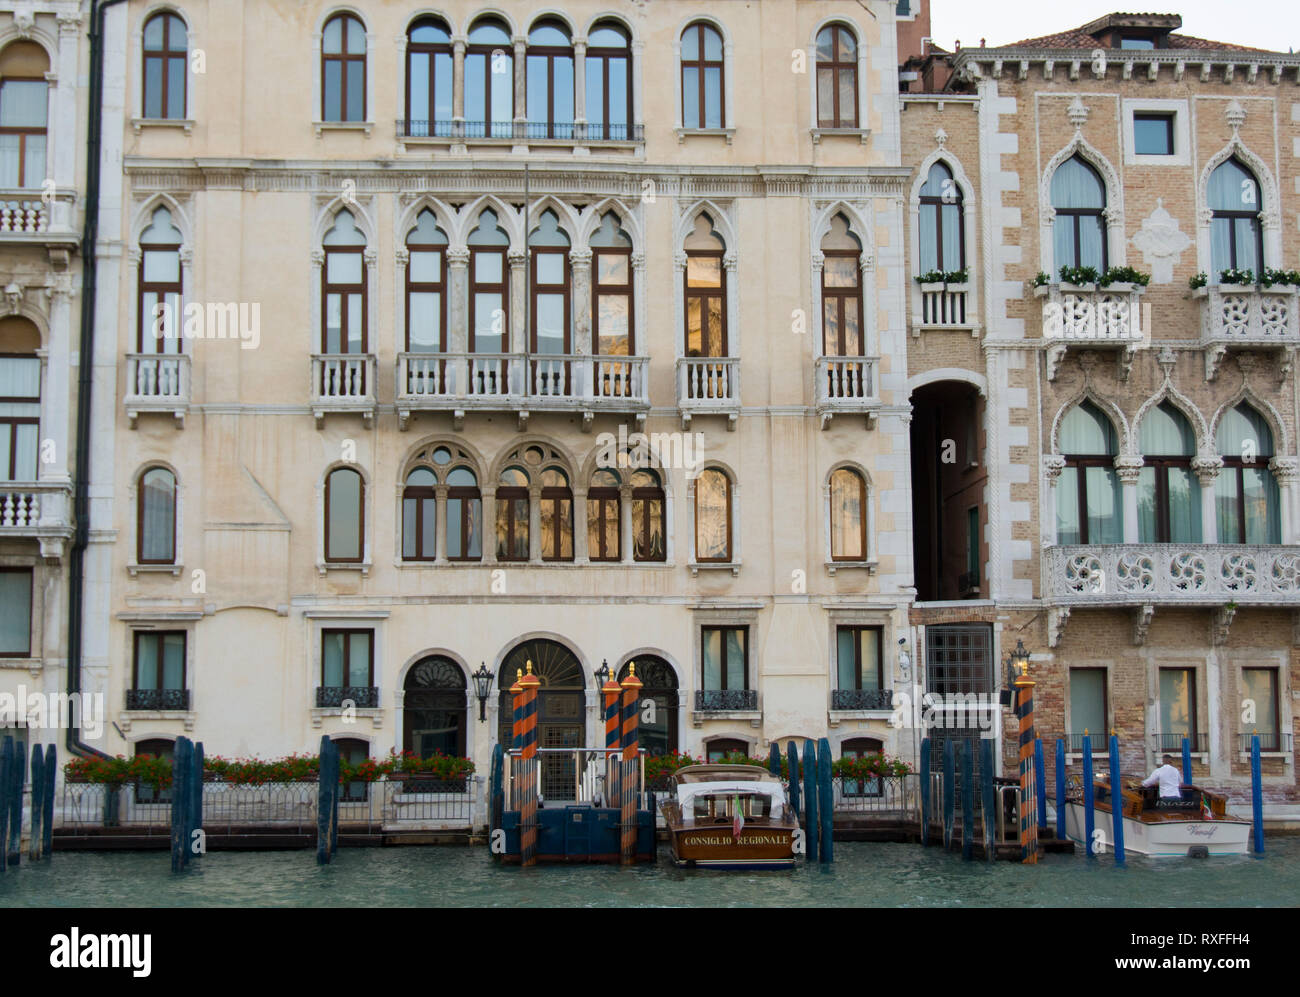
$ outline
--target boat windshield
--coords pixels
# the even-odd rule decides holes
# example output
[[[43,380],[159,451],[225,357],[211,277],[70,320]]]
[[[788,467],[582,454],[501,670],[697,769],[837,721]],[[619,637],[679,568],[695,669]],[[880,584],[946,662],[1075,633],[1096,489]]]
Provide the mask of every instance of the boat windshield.
[[[746,819],[766,820],[771,819],[780,820],[784,814],[785,803],[783,789],[779,783],[713,784],[690,784],[679,786],[678,801],[682,816],[700,821],[711,821],[734,818],[738,807],[740,815]]]

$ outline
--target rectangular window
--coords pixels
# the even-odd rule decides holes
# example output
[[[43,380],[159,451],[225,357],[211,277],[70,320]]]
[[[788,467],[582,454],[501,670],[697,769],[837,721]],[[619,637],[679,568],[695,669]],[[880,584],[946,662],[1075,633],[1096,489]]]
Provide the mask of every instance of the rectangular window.
[[[702,640],[703,687],[707,690],[725,690],[748,689],[747,658],[748,627],[702,627]]]
[[[967,565],[968,583],[972,587],[978,584],[979,571],[980,528],[978,507],[968,508],[967,519]]]
[[[1243,668],[1242,673],[1242,715],[1246,716],[1246,709],[1253,709],[1254,723],[1242,721],[1241,731],[1245,736],[1242,750],[1249,750],[1250,740],[1248,735],[1259,734],[1261,751],[1284,751],[1279,734],[1278,687],[1278,673],[1276,668]]]
[[[329,688],[350,687],[369,687],[373,685],[373,630],[349,629],[322,630],[322,686]]]
[[[31,568],[0,568],[0,657],[29,657],[31,653],[31,630],[33,573]]]
[[[139,631],[134,634],[134,690],[181,690],[185,688],[186,633],[182,631]]]
[[[837,688],[841,690],[878,690],[882,688],[881,666],[883,631],[878,627],[840,626],[837,630]]]
[[[1194,668],[1161,668],[1159,672],[1160,720],[1161,750],[1173,751],[1180,747],[1182,736],[1192,739],[1194,751],[1197,746],[1195,676]]]
[[[1153,39],[1147,38],[1121,37],[1120,46],[1121,50],[1152,50],[1156,47]]]
[[[1107,731],[1106,669],[1101,668],[1071,668],[1069,673],[1070,687],[1070,750],[1081,750],[1083,734],[1090,735],[1093,752],[1104,752],[1108,746]]]
[[[1174,118],[1173,114],[1155,113],[1134,113],[1134,137],[1135,153],[1141,155],[1159,155],[1170,156],[1174,155]]]

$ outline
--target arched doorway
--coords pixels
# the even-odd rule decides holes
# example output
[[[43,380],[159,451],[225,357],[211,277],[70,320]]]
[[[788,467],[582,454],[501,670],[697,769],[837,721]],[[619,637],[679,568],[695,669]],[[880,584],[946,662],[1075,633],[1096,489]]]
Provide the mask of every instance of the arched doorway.
[[[640,747],[650,755],[666,755],[676,751],[678,744],[678,713],[679,699],[677,677],[672,667],[664,659],[654,656],[639,656],[634,659],[637,676],[643,684],[642,695],[643,704],[638,733]],[[655,703],[652,719],[648,721],[644,703],[647,698]],[[628,664],[624,664],[617,675],[620,682],[628,676]]]
[[[513,746],[513,698],[508,690],[529,660],[533,665],[533,673],[540,681],[537,706],[537,743],[540,748],[585,748],[585,695],[586,679],[580,661],[570,649],[553,640],[535,638],[520,643],[509,652],[502,663],[498,678],[500,693],[498,741],[507,749]],[[552,800],[573,799],[575,794],[575,760],[572,755],[544,753],[542,757],[542,796]]]
[[[425,759],[438,754],[462,757],[466,752],[467,685],[463,671],[454,661],[445,656],[433,655],[420,660],[409,670],[404,683],[403,722],[403,750]]]

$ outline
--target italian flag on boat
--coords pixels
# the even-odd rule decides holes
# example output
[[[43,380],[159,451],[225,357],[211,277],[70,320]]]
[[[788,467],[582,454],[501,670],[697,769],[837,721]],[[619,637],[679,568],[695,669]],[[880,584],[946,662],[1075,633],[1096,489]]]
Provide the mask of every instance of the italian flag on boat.
[[[739,838],[744,825],[744,819],[741,810],[741,800],[739,795],[735,795],[733,805],[733,838]]]

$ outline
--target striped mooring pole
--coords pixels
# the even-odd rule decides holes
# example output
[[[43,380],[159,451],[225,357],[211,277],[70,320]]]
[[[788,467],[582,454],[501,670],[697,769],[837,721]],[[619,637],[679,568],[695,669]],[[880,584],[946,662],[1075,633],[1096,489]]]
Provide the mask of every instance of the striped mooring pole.
[[[538,782],[537,743],[537,689],[541,682],[532,672],[533,665],[530,659],[526,664],[526,672],[518,682],[522,692],[521,745],[521,757],[523,769],[523,797],[520,811],[521,833],[521,865],[526,866],[536,865]]]
[[[606,805],[612,807],[621,807],[620,783],[619,779],[621,732],[620,699],[622,691],[613,673],[609,673],[601,691],[604,697],[605,737]]]
[[[621,823],[621,861],[623,865],[635,864],[638,832],[637,793],[638,782],[637,765],[639,758],[639,697],[643,684],[635,675],[635,662],[630,662],[628,676],[620,683],[623,693],[622,726]]]
[[[1037,836],[1037,822],[1035,810],[1035,772],[1034,751],[1035,735],[1033,719],[1033,689],[1035,684],[1025,671],[1017,675],[1014,682],[1018,698],[1017,710],[1020,720],[1019,746],[1020,784],[1019,815],[1022,864],[1036,864],[1038,859]]]
[[[522,669],[517,669],[516,679],[509,688],[512,699],[513,722],[512,727],[512,750],[519,753],[522,747],[522,719],[523,709],[522,690],[519,683],[523,674]],[[511,775],[509,809],[519,810],[521,805],[520,782],[522,770],[522,764],[518,754],[512,754],[510,758],[510,769]]]

